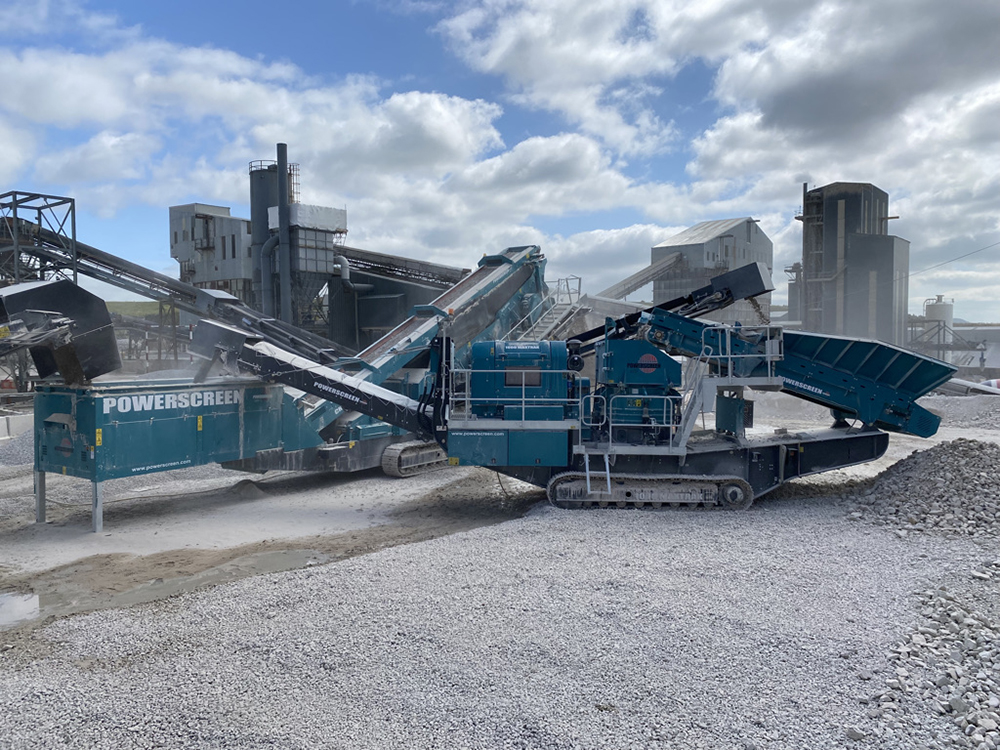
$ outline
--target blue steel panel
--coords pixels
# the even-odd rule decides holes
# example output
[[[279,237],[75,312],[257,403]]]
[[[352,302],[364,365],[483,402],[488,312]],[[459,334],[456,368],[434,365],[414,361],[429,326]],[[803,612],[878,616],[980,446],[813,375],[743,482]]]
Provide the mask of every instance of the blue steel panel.
[[[493,466],[508,466],[508,430],[454,430],[448,432],[448,457],[462,465]]]
[[[508,449],[508,458],[510,466],[556,466],[561,467],[569,465],[569,432],[565,431],[533,431],[511,432]]]
[[[77,389],[60,386],[40,386],[35,401],[36,468],[42,471],[64,473],[97,481],[253,456],[256,451],[280,446],[282,422],[281,387],[245,381],[194,384],[190,382],[164,381],[153,383],[145,382],[105,384]]]
[[[794,355],[815,364],[826,364],[850,377],[869,380],[876,384],[917,398],[924,395],[951,378],[955,371],[954,367],[941,361],[883,343],[867,340],[854,340],[804,332],[784,331],[785,356]]]
[[[664,392],[668,386],[680,385],[682,365],[646,341],[636,340],[613,340],[599,342],[596,347],[596,360],[599,364],[597,372],[597,381],[610,384],[659,386]]]
[[[551,421],[559,421],[567,418],[566,411],[563,406],[558,405],[536,406],[527,406],[523,408],[519,405],[507,405],[503,407],[503,420],[512,420]]]

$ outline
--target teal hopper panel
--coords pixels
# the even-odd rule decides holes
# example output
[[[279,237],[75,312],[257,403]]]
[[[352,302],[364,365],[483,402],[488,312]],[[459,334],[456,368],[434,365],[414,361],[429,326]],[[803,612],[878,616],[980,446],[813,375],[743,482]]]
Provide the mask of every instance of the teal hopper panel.
[[[951,378],[956,371],[955,367],[944,362],[881,342],[786,330],[784,334],[784,360],[777,366],[777,373],[784,378],[784,390],[859,418],[865,423],[881,429],[927,437],[935,434],[941,419],[914,402]]]
[[[39,385],[35,399],[35,470],[65,474],[97,481],[251,457],[258,451],[282,446],[283,387],[246,379],[222,379],[196,384],[189,381],[143,381],[103,383],[79,388],[62,385]]]

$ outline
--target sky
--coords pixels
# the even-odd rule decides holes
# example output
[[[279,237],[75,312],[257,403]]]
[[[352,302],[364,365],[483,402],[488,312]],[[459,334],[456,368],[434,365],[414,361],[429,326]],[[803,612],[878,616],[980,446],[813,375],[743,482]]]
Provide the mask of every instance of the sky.
[[[597,0],[404,0],[166,1],[82,0],[3,0],[0,17],[0,193],[15,190],[76,197],[78,240],[160,271],[177,274],[168,246],[168,206],[194,202],[231,206],[235,215],[249,217],[248,162],[275,158],[275,143],[288,143],[289,159],[301,166],[301,202],[348,209],[348,245],[464,267],[512,245],[538,244],[548,259],[547,279],[579,275],[584,291],[595,292],[649,264],[651,246],[700,221],[752,215],[774,243],[775,304],[786,301],[786,268],[801,257],[801,189],[840,181],[873,183],[890,194],[891,232],[910,241],[910,312],[938,293],[955,300],[956,318],[1000,323],[1000,4],[994,0]]]

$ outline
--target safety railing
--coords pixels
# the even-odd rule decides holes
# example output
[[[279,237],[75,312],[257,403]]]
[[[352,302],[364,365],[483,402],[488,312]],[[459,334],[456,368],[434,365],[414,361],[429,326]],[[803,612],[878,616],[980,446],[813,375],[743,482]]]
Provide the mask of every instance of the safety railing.
[[[512,326],[502,338],[504,340],[511,340],[513,334],[517,331],[529,331],[550,311],[559,307],[569,307],[578,303],[581,296],[581,277],[571,276],[556,280],[555,291],[551,290]]]
[[[581,399],[580,414],[581,427],[590,429],[593,442],[607,443],[610,450],[614,445],[659,444],[670,443],[678,430],[682,396],[676,395],[615,395],[609,400],[603,395],[590,395]]]
[[[570,384],[579,377],[578,371],[568,370],[513,369],[488,370],[455,368],[450,372],[449,418],[453,420],[503,418],[506,407],[512,407],[521,420],[531,420],[531,410],[541,407],[559,407],[563,419],[578,419],[580,399]],[[473,378],[487,384],[491,376],[495,379],[492,388],[485,388],[480,392],[491,391],[488,395],[473,397],[472,392]],[[502,381],[499,387],[511,395],[498,395],[497,377]]]
[[[556,283],[555,304],[575,304],[580,301],[581,293],[581,278],[577,276],[571,276],[558,279]]]
[[[712,361],[722,376],[738,374],[745,377],[753,369],[757,376],[772,378],[776,376],[776,364],[783,359],[783,329],[779,326],[734,326],[720,325],[707,327],[702,331],[701,352],[699,358]],[[765,367],[761,370],[757,368],[761,365]],[[750,345],[745,347],[740,343]]]

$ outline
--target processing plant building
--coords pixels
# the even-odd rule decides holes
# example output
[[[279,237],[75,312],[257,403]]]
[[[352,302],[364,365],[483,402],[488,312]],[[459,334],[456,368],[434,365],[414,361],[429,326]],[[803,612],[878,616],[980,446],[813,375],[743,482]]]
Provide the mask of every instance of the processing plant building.
[[[277,161],[254,161],[249,164],[251,219],[232,216],[229,207],[195,203],[169,207],[170,254],[180,265],[180,280],[199,288],[228,293],[264,314],[305,329],[357,351],[373,343],[407,317],[414,305],[428,303],[465,276],[469,270],[347,247],[347,209],[301,204],[298,197],[298,165],[288,163],[284,144],[279,144]]]
[[[803,223],[802,261],[785,270],[789,275],[789,320],[801,320],[803,329],[821,333],[873,339],[899,345],[905,344],[908,301],[909,241],[889,234],[888,193],[868,183],[838,182],[810,190],[803,186],[803,213],[798,217]]]
[[[689,294],[691,290],[706,286],[711,278],[720,274],[754,262],[763,263],[771,272],[773,265],[773,243],[759,227],[755,219],[747,217],[701,222],[651,248],[651,267],[662,268],[662,273],[653,282],[653,303],[658,304]],[[756,325],[769,320],[770,294],[753,300],[743,300],[704,317],[717,322],[731,324],[737,321],[747,325]]]

